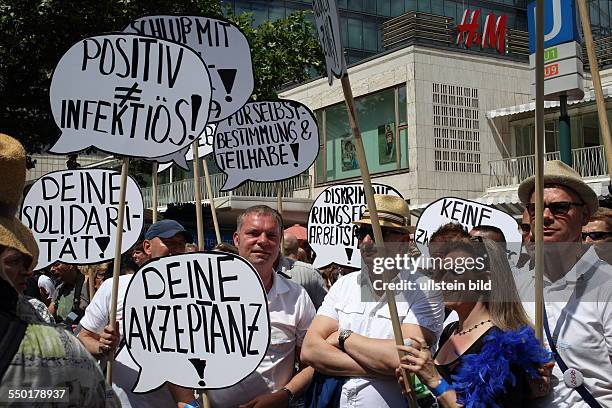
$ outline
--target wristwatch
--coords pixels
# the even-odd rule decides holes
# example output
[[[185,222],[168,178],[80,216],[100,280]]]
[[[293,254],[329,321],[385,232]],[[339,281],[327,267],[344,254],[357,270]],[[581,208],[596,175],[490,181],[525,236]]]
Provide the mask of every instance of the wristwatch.
[[[352,334],[352,330],[346,329],[342,329],[344,330],[341,330],[338,337],[339,345],[340,349],[343,351],[345,351],[344,344],[347,338]]]
[[[289,397],[288,404],[290,404],[294,401],[295,397],[292,391],[290,390],[286,387],[282,387],[280,391],[284,391],[288,396]]]

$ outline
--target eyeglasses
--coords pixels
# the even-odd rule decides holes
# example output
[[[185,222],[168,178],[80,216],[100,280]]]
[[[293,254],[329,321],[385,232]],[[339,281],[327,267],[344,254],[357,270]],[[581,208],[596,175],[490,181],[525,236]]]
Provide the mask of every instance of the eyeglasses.
[[[360,241],[364,239],[368,234],[374,242],[374,236],[373,229],[369,226],[362,225],[354,229],[354,236]],[[398,234],[403,234],[403,232],[387,228],[381,227],[382,234],[383,236],[383,240],[387,238],[389,235]]]
[[[519,225],[519,229],[523,232],[521,233],[529,233],[531,231],[530,224],[528,223],[520,223]]]
[[[562,202],[555,202],[544,204],[544,209],[548,208],[554,216],[560,216],[565,215],[568,213],[572,206],[581,207],[585,205],[584,203],[580,203],[572,202],[560,201]],[[535,217],[535,203],[527,203],[526,207],[530,217]]]
[[[612,232],[602,231],[594,231],[592,232],[583,232],[582,234],[582,238],[584,241],[588,237],[593,241],[599,241],[605,239],[609,237],[612,237]]]

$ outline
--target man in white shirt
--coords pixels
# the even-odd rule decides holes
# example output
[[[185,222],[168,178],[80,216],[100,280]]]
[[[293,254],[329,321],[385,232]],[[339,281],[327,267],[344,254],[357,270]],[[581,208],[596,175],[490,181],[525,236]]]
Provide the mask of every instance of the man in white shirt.
[[[207,394],[213,408],[254,407],[281,407],[286,406],[306,389],[313,375],[313,368],[306,367],[295,373],[295,363],[299,358],[303,339],[315,313],[312,302],[303,287],[283,277],[275,272],[273,266],[279,254],[282,229],[282,220],[276,211],[266,206],[255,206],[247,209],[238,217],[234,243],[242,257],[248,260],[259,274],[267,294],[271,329],[270,344],[264,358],[257,369],[245,379],[232,387],[218,390],[209,390]]]
[[[581,230],[598,207],[598,199],[594,192],[573,169],[559,161],[547,161],[544,170],[544,209],[543,218],[545,343],[553,351],[557,351],[552,377],[553,392],[548,396],[536,401],[542,407],[574,408],[603,407],[612,407],[612,267],[598,258],[594,248],[588,248],[581,243]],[[517,286],[526,311],[535,318],[534,288],[535,282],[534,271],[530,270],[517,277]],[[531,230],[535,235],[535,178],[531,177],[521,183],[518,192],[530,215]]]
[[[400,364],[394,340],[391,319],[386,296],[380,289],[381,277],[373,267],[376,254],[368,211],[357,223],[357,235],[362,258],[362,270],[341,277],[330,289],[307,334],[302,351],[302,359],[322,374],[348,377],[341,388],[340,407],[368,408],[373,407],[398,407],[407,405],[394,376],[395,370]],[[441,293],[418,290],[400,290],[395,292],[397,306],[403,338],[423,338],[433,348],[442,330],[444,315]],[[388,257],[407,253],[409,241],[409,207],[402,198],[384,195],[374,195]],[[425,279],[404,269],[393,269],[394,282],[414,282]]]
[[[121,275],[119,279],[119,283],[117,303],[117,326],[109,324],[111,304],[112,279],[107,279],[98,290],[86,310],[81,322],[82,329],[77,336],[91,354],[100,358],[111,352],[115,352],[120,340],[123,336],[121,322],[123,315],[123,303],[132,275]],[[120,400],[123,407],[163,408],[174,407],[182,408],[187,403],[194,403],[194,391],[168,383],[154,391],[142,394],[138,394],[130,392],[138,380],[139,367],[134,363],[125,347],[120,347],[113,364],[113,388]],[[164,256],[184,253],[186,243],[189,239],[190,235],[181,224],[173,220],[162,220],[154,224],[147,230],[143,244],[143,249],[150,259],[154,259]]]

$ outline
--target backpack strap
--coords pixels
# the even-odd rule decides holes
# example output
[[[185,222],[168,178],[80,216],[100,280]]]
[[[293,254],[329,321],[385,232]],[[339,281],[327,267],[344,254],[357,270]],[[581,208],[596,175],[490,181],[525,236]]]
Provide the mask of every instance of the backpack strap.
[[[10,315],[4,311],[0,311],[0,380],[2,379],[19,348],[26,331],[28,324],[15,316]]]

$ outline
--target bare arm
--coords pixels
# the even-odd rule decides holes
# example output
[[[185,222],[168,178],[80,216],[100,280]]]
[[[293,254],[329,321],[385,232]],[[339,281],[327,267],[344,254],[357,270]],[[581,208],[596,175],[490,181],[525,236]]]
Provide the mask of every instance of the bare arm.
[[[400,362],[394,339],[376,339],[367,337],[354,333],[345,340],[344,348],[347,354],[353,358],[357,363],[365,368],[386,376],[395,376],[395,369],[399,366]],[[429,330],[414,324],[402,324],[402,332],[403,338],[423,338],[427,340],[428,344],[432,344],[435,340],[436,336]]]
[[[367,370],[355,361],[352,357],[330,344],[326,341],[327,337],[338,330],[338,322],[331,318],[319,315],[313,320],[302,345],[301,360],[321,373],[329,375],[346,376],[371,376],[375,374]],[[399,365],[399,359],[396,366]]]
[[[187,403],[192,402],[195,398],[194,393],[192,389],[185,388],[169,383],[166,384],[166,385],[173,398],[177,404],[177,407],[180,408],[184,407]]]
[[[106,325],[101,333],[98,333],[88,330],[84,326],[77,336],[86,349],[96,358],[100,359],[105,354],[115,351],[120,341],[118,333],[119,331],[118,322],[115,322],[115,325]]]

